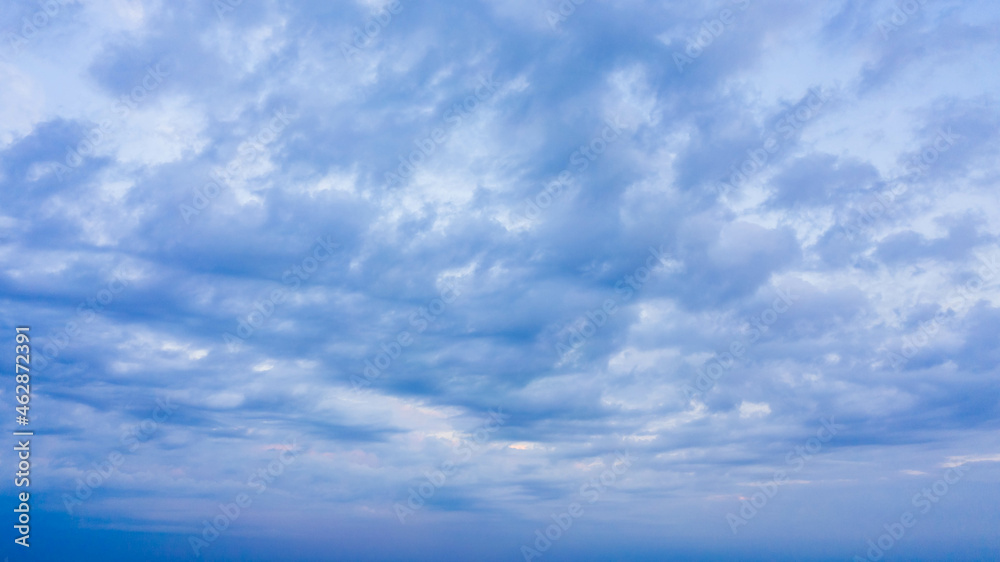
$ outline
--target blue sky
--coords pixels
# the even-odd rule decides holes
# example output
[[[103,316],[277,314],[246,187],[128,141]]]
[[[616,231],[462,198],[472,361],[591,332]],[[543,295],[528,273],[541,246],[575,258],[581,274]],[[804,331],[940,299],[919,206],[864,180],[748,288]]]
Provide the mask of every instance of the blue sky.
[[[488,2],[51,0],[0,4],[0,306],[13,362],[15,325],[32,327],[32,547],[3,546],[10,560],[932,560],[1000,558],[1000,378],[997,330],[1000,326],[1000,77],[1000,9],[988,0],[826,1],[495,0]],[[13,479],[3,477],[4,505],[16,506]],[[13,418],[13,380],[0,393]],[[0,467],[13,474],[14,454],[7,449]]]

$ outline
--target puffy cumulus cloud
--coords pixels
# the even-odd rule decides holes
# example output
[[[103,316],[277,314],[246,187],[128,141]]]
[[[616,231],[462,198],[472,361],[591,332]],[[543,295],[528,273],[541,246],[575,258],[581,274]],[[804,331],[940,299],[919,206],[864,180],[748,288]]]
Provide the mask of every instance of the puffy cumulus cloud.
[[[763,544],[781,559],[864,558],[871,543],[903,559],[994,556],[997,455],[1000,210],[997,200],[1000,100],[996,32],[1000,11],[990,2],[721,0],[670,5],[654,2],[503,1],[444,7],[412,2],[82,2],[55,0],[5,10],[0,19],[0,308],[6,326],[32,326],[33,514],[44,559],[136,559],[128,544],[143,543],[142,559],[329,559],[509,560],[533,549],[554,560],[755,558]],[[889,546],[881,534],[907,509],[926,521]],[[241,493],[253,500],[232,516]]]

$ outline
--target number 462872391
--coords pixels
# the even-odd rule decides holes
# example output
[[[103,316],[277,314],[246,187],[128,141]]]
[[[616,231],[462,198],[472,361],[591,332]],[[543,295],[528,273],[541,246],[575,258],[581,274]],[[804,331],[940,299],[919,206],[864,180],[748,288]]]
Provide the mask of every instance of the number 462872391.
[[[30,397],[30,372],[29,368],[30,360],[30,341],[27,332],[31,328],[25,327],[17,327],[16,342],[18,344],[15,348],[16,355],[15,362],[15,376],[17,385],[15,391],[16,399],[19,405],[15,408],[18,413],[26,418],[28,413]],[[25,418],[23,425],[26,425],[27,421]]]

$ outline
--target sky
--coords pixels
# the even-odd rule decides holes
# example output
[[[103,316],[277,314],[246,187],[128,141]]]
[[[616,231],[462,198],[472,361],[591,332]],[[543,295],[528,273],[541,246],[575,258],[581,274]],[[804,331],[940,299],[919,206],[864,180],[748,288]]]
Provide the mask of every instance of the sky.
[[[18,427],[13,373],[0,388],[9,431],[30,430],[30,486],[15,485],[17,436],[3,439],[1,490],[8,560],[348,560],[352,561],[993,560],[1000,558],[1000,198],[1000,6],[988,0],[684,0],[497,0],[441,3],[406,0],[104,0],[0,1],[0,296],[5,362],[15,362],[16,327],[30,327],[30,422]],[[30,492],[28,533],[16,528],[22,492]]]

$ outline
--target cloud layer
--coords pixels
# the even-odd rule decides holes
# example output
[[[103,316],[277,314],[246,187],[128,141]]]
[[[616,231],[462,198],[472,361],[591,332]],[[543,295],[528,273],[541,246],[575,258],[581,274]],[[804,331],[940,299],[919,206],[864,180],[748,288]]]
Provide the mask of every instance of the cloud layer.
[[[997,547],[1000,279],[998,8],[987,1],[839,1],[591,2],[503,0],[446,5],[407,2],[56,1],[8,7],[0,17],[0,296],[5,326],[30,325],[33,338],[37,556],[114,560],[148,559],[343,560],[639,560],[690,559],[844,560],[877,547],[903,559],[1000,557]],[[890,544],[880,537],[909,510],[918,522]],[[955,466],[962,475],[941,495],[933,486]],[[13,408],[13,384],[0,389]]]

